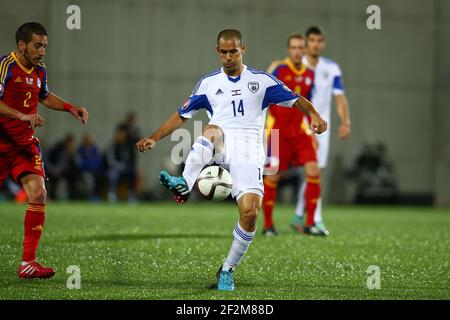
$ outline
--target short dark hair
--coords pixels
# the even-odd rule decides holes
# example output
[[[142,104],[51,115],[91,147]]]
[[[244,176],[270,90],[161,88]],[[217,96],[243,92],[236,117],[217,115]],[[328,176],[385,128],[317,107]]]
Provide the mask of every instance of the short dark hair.
[[[226,30],[222,30],[218,35],[217,40],[217,44],[219,44],[219,40],[221,39],[225,39],[228,40],[234,38],[238,39],[241,44],[242,44],[242,35],[240,31],[235,29],[224,29]]]
[[[23,24],[17,29],[16,34],[16,45],[21,40],[25,42],[27,44],[31,41],[32,37],[32,34],[41,35],[47,35],[47,31],[46,30],[40,23],[36,22],[28,22]]]
[[[320,35],[324,36],[324,34],[321,28],[317,26],[312,26],[308,28],[305,33],[306,37],[307,37],[311,34]]]
[[[304,36],[302,34],[298,33],[294,34],[293,34],[288,37],[287,42],[287,47],[289,48],[291,40],[293,39],[297,39],[304,40]]]

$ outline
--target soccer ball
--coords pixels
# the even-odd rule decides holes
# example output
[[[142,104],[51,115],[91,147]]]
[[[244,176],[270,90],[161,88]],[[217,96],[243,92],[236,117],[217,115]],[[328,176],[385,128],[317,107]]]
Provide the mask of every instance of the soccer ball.
[[[197,180],[197,188],[202,197],[208,200],[221,201],[227,198],[231,192],[232,188],[232,178],[229,172],[225,169],[216,165],[206,167],[202,170]]]

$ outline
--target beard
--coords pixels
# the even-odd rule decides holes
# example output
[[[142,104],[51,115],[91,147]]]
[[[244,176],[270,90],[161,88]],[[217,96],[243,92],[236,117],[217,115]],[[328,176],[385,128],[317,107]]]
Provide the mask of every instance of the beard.
[[[227,67],[225,64],[224,69],[224,70],[227,75],[231,75],[238,71],[238,66],[235,64],[234,63],[231,67]]]
[[[320,50],[310,50],[309,52],[310,56],[314,57],[315,58],[319,57],[320,55]]]
[[[291,60],[296,66],[301,65],[302,61],[302,56],[298,57],[289,58],[291,59]]]
[[[35,66],[39,64],[40,60],[33,60],[33,58],[29,53],[27,48],[26,47],[23,53],[23,56],[28,65],[33,66]]]

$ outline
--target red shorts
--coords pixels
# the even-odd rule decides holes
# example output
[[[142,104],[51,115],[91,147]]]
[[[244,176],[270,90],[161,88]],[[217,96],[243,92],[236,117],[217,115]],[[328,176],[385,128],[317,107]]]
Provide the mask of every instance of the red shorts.
[[[45,173],[41,156],[41,150],[40,145],[38,143],[16,150],[12,149],[5,151],[0,150],[0,187],[10,174],[15,181],[20,184],[19,180],[21,176],[27,173],[37,174],[45,178]]]
[[[317,162],[317,156],[316,152],[317,146],[314,137],[301,130],[299,135],[296,137],[284,137],[280,135],[278,143],[278,153],[276,149],[272,144],[270,147],[270,166],[274,167],[278,166],[279,171],[287,170],[292,165],[297,167],[303,165],[308,162]],[[274,140],[272,143],[276,143]]]

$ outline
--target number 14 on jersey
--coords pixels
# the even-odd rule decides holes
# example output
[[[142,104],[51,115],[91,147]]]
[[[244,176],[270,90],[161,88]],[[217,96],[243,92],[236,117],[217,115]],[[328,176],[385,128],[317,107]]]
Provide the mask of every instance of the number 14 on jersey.
[[[236,101],[233,100],[232,103],[233,107],[233,111],[235,118],[237,115],[237,113],[241,113],[242,116],[244,116],[244,110],[243,101],[242,98],[239,102],[238,106],[236,108]]]

